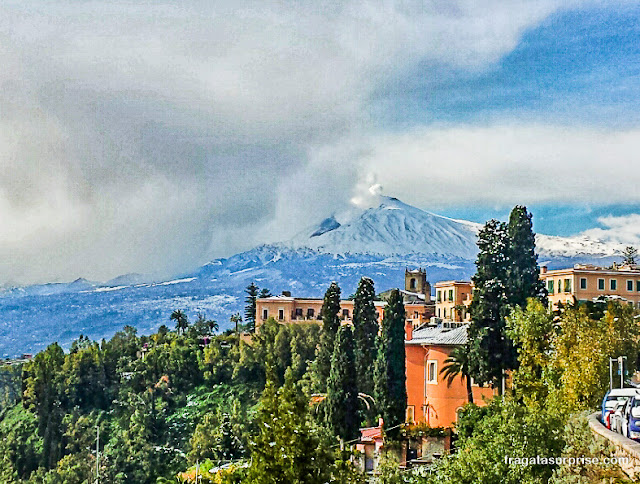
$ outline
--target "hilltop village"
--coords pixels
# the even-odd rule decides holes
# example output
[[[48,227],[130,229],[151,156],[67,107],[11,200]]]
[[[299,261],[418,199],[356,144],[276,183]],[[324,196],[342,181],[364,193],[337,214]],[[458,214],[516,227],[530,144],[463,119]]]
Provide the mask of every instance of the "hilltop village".
[[[467,329],[471,319],[469,308],[472,302],[474,286],[471,281],[438,281],[432,288],[424,268],[405,270],[404,288],[400,288],[405,309],[405,335],[407,403],[406,418],[407,423],[423,423],[433,427],[451,427],[457,420],[458,413],[469,400],[463,377],[458,375],[449,382],[439,373],[455,348],[467,345]],[[548,270],[546,266],[541,267],[539,276],[547,291],[550,310],[555,311],[569,304],[599,301],[617,300],[640,309],[640,266],[632,264],[603,267],[578,264],[571,268]],[[286,291],[280,295],[256,299],[256,327],[271,317],[283,324],[306,322],[321,322],[323,299],[296,297]],[[494,388],[473,385],[473,401],[480,405],[497,392]],[[340,300],[341,324],[352,324],[354,300]],[[389,290],[379,293],[375,305],[380,322],[383,317]]]
[[[222,484],[329,483],[431,484],[548,482],[570,484],[575,474],[589,478],[634,477],[634,468],[596,465],[598,461],[615,457],[609,442],[616,442],[594,415],[614,384],[612,374],[619,373],[618,387],[632,386],[640,352],[640,270],[633,247],[625,251],[623,263],[604,267],[582,265],[552,270],[538,266],[530,215],[523,206],[513,209],[508,223],[490,220],[478,234],[477,270],[471,281],[438,281],[431,285],[425,268],[406,267],[401,287],[376,291],[373,280],[363,275],[353,296],[343,297],[338,283],[330,283],[323,299],[298,297],[287,291],[275,296],[251,283],[246,289],[245,312],[231,315],[232,328],[221,332],[217,322],[200,312],[192,322],[184,309],[174,308],[154,334],[139,336],[135,328],[127,325],[110,339],[97,342],[81,335],[67,351],[55,342],[39,353],[0,365],[0,483],[82,484],[86,482]],[[553,457],[552,464],[521,467],[519,459],[530,455]],[[557,459],[585,458],[593,459],[578,469]],[[627,436],[640,436],[640,416],[637,430],[629,410]]]

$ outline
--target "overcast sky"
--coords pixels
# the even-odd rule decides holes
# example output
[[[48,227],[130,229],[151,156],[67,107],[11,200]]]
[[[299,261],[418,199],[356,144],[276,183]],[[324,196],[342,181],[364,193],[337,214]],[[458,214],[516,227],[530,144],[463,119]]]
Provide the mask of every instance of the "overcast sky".
[[[282,238],[346,206],[376,182],[385,193],[427,210],[480,220],[503,213],[515,203],[525,203],[539,212],[538,228],[552,234],[610,230],[636,237],[640,210],[640,42],[640,8],[637,2],[460,0],[384,2],[228,1],[137,2],[4,0],[0,10],[0,284],[69,280],[80,276],[102,281],[126,272],[169,274],[184,272],[218,256],[226,256],[265,241]]]

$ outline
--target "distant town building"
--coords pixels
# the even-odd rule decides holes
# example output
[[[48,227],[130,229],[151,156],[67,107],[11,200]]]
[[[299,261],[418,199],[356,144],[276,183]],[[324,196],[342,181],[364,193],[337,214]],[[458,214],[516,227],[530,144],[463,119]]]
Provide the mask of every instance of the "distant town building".
[[[549,302],[553,309],[558,309],[558,303],[565,304],[575,302],[594,301],[599,298],[616,299],[631,304],[640,309],[640,265],[614,265],[608,268],[585,264],[576,264],[573,268],[550,270],[543,266],[540,272],[540,277],[544,282],[549,295]]]
[[[323,319],[321,312],[324,299],[318,298],[302,298],[292,297],[290,292],[284,291],[282,295],[265,298],[258,298],[256,302],[256,325],[258,326],[271,317],[284,324],[300,322],[319,322]],[[406,269],[405,274],[405,287],[402,291],[407,320],[414,327],[419,327],[429,322],[435,311],[435,306],[431,299],[431,287],[426,278],[426,271],[422,269],[412,270]],[[354,300],[341,300],[341,319],[345,324],[352,323]],[[391,290],[379,294],[380,300],[374,302],[378,315],[379,322],[382,319],[387,298]]]
[[[442,281],[435,284],[436,297],[435,306],[435,316],[443,321],[464,322],[470,321],[470,314],[469,309],[472,299],[473,284],[468,281]]]

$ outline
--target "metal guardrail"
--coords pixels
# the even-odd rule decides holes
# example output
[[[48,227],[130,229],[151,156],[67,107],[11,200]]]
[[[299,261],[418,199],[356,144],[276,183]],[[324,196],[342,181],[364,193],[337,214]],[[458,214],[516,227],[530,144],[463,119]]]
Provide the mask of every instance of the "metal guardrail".
[[[619,462],[618,464],[622,471],[632,479],[640,476],[640,443],[607,429],[600,421],[601,412],[597,412],[588,416],[588,423],[591,430],[595,436],[608,441],[614,448],[613,456],[618,457],[626,457],[628,460],[624,464]]]

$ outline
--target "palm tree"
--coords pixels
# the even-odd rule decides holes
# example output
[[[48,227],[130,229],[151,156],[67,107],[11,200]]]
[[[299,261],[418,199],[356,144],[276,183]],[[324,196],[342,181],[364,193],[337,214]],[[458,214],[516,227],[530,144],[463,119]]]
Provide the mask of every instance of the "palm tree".
[[[216,320],[209,319],[207,322],[208,327],[211,334],[214,332],[219,330],[219,326]]]
[[[185,329],[189,326],[188,318],[182,310],[174,310],[169,318],[176,321],[176,329],[178,330],[178,334],[183,334]]]
[[[239,342],[239,337],[238,324],[243,321],[242,320],[242,316],[238,313],[234,313],[230,318],[230,322],[235,323],[235,331]]]
[[[440,372],[447,381],[447,385],[450,386],[453,380],[459,375],[466,381],[467,394],[469,403],[473,403],[473,396],[471,378],[468,372],[469,368],[469,361],[468,357],[469,349],[468,345],[457,346],[445,361],[443,366]]]

